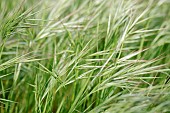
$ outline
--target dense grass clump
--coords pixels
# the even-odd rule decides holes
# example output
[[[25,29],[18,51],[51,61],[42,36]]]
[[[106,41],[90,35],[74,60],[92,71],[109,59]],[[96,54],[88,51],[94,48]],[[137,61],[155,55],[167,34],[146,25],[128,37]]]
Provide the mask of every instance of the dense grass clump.
[[[170,4],[169,0],[0,0],[0,113],[170,113]]]

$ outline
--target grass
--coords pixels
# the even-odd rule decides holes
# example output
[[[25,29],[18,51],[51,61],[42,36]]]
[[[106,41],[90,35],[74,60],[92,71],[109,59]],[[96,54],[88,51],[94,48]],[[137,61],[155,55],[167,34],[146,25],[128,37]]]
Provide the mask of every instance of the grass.
[[[170,9],[169,11],[170,4],[169,0],[55,0],[1,0],[0,3],[0,90],[0,112],[3,113],[170,113],[170,60]]]

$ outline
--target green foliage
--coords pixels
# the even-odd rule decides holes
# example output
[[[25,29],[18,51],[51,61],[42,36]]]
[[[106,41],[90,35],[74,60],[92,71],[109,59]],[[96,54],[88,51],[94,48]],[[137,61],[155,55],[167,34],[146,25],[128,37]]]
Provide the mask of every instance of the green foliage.
[[[170,113],[170,107],[170,55],[170,12],[169,8],[170,4],[169,0],[55,0],[42,0],[38,1],[34,0],[1,0],[0,3],[0,92],[0,112],[3,113],[90,113]]]

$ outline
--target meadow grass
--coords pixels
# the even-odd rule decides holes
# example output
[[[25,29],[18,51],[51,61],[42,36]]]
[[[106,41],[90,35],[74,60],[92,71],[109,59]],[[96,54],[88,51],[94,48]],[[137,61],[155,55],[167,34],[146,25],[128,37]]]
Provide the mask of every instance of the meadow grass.
[[[170,113],[170,38],[170,4],[169,0],[0,0],[0,113]]]

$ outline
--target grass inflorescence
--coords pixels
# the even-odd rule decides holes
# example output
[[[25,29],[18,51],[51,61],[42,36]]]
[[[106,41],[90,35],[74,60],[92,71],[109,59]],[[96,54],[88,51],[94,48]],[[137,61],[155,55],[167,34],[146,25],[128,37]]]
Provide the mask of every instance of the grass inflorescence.
[[[0,91],[0,112],[3,113],[169,113],[170,111],[170,20],[170,4],[169,0],[12,0],[0,0]]]

